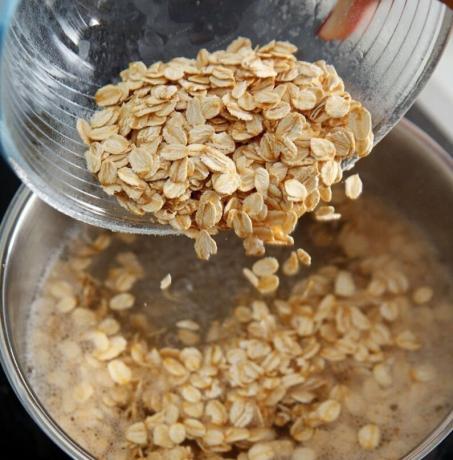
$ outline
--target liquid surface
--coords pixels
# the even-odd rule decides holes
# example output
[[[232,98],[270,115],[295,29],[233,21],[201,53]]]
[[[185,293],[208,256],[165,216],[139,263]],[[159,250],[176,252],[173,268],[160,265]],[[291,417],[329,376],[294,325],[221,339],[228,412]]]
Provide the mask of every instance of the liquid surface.
[[[142,392],[158,390],[153,386],[119,385],[113,381],[104,361],[92,357],[103,347],[101,338],[92,336],[93,330],[104,329],[110,338],[121,335],[127,342],[127,350],[119,353],[135,372],[130,345],[145,341],[147,347],[183,347],[188,338],[182,337],[175,325],[180,320],[195,320],[201,327],[193,338],[196,347],[207,341],[213,321],[229,318],[237,304],[246,305],[260,296],[243,277],[241,268],[252,265],[253,259],[245,258],[240,244],[234,236],[223,235],[218,257],[208,264],[194,259],[190,241],[183,238],[136,238],[121,236],[83,234],[70,244],[49,274],[33,307],[29,325],[28,357],[31,383],[45,407],[68,434],[95,457],[113,459],[138,458],[155,459],[150,452],[127,441],[125,434],[129,426],[152,414]],[[397,320],[386,320],[391,332],[410,330],[422,347],[412,351],[404,347],[392,347],[384,350],[386,365],[391,377],[391,384],[376,373],[374,363],[357,364],[353,359],[337,362],[327,361],[322,375],[328,382],[327,397],[341,401],[341,414],[333,423],[315,427],[310,438],[299,443],[312,451],[317,459],[371,460],[400,458],[422,441],[451,410],[453,369],[451,328],[453,321],[453,299],[451,277],[424,235],[395,212],[373,199],[367,198],[338,206],[344,219],[336,223],[302,223],[296,233],[296,246],[310,249],[314,265],[292,277],[281,276],[278,298],[286,298],[300,281],[315,273],[320,277],[341,270],[360,273],[355,283],[377,298],[373,309],[381,311],[382,304],[391,300],[397,303]],[[134,307],[121,311],[111,311],[106,300],[112,288],[124,287],[136,297]],[[369,423],[380,427],[380,440],[376,449],[364,450],[358,440],[358,430]],[[270,251],[282,264],[289,254],[288,248]],[[167,290],[160,290],[160,280],[169,272],[174,280]],[[219,452],[219,458],[236,458],[237,454]],[[290,453],[277,458],[302,458]],[[194,458],[207,458],[198,449]],[[273,296],[265,298],[271,310]],[[140,267],[130,254],[136,254]],[[75,297],[75,305],[66,299]],[[387,319],[393,316],[386,310]]]

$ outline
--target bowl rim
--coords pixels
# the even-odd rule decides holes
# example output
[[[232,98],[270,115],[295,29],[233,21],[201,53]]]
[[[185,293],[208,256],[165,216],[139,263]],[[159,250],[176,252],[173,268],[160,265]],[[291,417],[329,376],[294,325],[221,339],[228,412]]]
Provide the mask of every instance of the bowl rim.
[[[0,286],[1,290],[0,301],[0,362],[11,386],[22,405],[33,420],[50,439],[67,454],[72,458],[78,460],[96,460],[93,456],[70,438],[46,410],[33,390],[25,372],[21,368],[17,360],[12,339],[10,322],[5,308],[6,302],[4,285],[8,275],[8,263],[23,219],[27,212],[39,198],[23,185],[17,191],[4,216],[0,226]],[[400,460],[419,460],[423,458],[453,431],[453,409],[445,417],[420,443]],[[413,137],[430,149],[444,166],[453,172],[453,158],[436,142],[419,128],[407,119],[402,119],[394,129],[404,132],[408,131]]]

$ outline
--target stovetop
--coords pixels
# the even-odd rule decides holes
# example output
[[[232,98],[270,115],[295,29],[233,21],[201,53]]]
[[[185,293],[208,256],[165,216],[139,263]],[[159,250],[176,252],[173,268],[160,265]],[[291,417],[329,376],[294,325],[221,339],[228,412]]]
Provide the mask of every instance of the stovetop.
[[[48,460],[69,460],[69,457],[65,454],[47,438],[32,420],[19,402],[8,382],[1,368],[0,369],[0,452],[14,452],[14,458],[19,459]],[[0,157],[0,218],[3,216],[15,192],[20,185],[19,181]],[[413,121],[439,142],[445,149],[453,155],[453,146],[427,117],[417,108],[413,108],[406,116]],[[429,455],[425,460],[453,460],[453,433]]]

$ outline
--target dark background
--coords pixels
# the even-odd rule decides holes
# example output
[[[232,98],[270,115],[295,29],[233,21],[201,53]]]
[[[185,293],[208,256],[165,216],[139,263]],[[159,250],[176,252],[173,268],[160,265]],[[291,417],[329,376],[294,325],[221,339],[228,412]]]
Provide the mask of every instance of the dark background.
[[[30,418],[19,402],[9,384],[1,368],[0,369],[0,452],[4,453],[1,458],[8,459],[13,458],[19,460],[25,459],[34,460],[66,460],[70,458],[65,454],[47,438]],[[0,157],[0,218],[2,217],[20,183],[14,174]],[[407,117],[421,127],[449,152],[453,156],[453,146],[448,140],[424,114],[415,107],[408,112]],[[429,460],[453,460],[453,433],[436,449],[425,459]]]

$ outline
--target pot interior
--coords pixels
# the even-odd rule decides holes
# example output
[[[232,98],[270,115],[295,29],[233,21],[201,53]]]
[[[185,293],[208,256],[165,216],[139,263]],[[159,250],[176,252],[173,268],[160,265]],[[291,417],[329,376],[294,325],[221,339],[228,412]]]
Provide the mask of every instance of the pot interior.
[[[359,172],[364,182],[366,196],[378,196],[401,212],[409,221],[413,222],[426,234],[440,256],[440,262],[453,271],[453,212],[453,160],[444,153],[409,123],[402,121],[376,148],[371,156],[359,162],[355,172]],[[83,231],[95,231],[59,213],[22,188],[4,226],[4,246],[2,280],[3,312],[10,349],[2,352],[6,361],[13,356],[18,369],[8,368],[9,373],[19,372],[27,386],[27,321],[32,304],[43,279],[71,236]],[[210,264],[196,263],[191,241],[180,237],[146,237],[146,246],[152,260],[149,265],[156,268],[156,282],[164,273],[159,267],[166,264],[177,274],[190,270],[194,279],[203,280],[197,288],[197,304],[205,304],[208,308],[202,312],[192,312],[208,318],[221,314],[229,306],[230,294],[241,278],[241,267],[247,265],[246,259],[234,256],[240,244],[234,236],[222,235],[219,239],[219,254]],[[167,304],[164,314],[160,311],[154,315],[156,320],[174,319],[187,313],[187,304],[184,311]],[[296,231],[298,241],[305,242],[306,223],[302,222]],[[442,434],[437,432],[421,450],[421,454],[434,445]],[[26,387],[25,394],[24,399],[30,398],[31,389]],[[167,248],[165,252],[166,261],[161,258],[163,244]],[[225,276],[226,269],[238,276]]]

